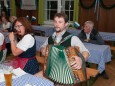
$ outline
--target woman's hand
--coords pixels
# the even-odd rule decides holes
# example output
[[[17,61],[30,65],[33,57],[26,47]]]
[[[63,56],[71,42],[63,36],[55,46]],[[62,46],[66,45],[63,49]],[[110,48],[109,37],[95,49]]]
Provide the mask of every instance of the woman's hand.
[[[9,34],[9,38],[11,42],[14,41],[14,33],[12,32],[10,33]]]
[[[73,59],[71,63],[70,62],[72,69],[81,69],[82,67],[82,61],[80,57],[74,56],[70,58],[72,58]]]

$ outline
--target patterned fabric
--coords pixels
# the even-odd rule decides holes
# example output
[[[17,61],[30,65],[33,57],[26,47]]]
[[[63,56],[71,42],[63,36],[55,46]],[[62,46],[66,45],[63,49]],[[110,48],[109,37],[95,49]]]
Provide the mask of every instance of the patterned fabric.
[[[45,36],[47,36],[47,37],[52,35],[55,30],[54,31],[54,27],[41,26],[32,25],[32,27],[34,30],[38,30],[43,31],[45,32]]]
[[[12,86],[27,86],[25,85],[32,86],[54,86],[54,83],[52,82],[47,79],[36,77],[32,75],[28,74],[26,74],[24,75],[19,77],[12,80]],[[0,83],[0,86],[5,86],[5,82],[1,82],[3,83]]]
[[[67,47],[71,46],[71,36],[69,39],[65,41],[60,44],[61,45],[65,47]],[[51,35],[48,39],[48,43],[49,45],[54,44],[54,42],[52,38],[52,37]],[[65,32],[62,37],[62,40],[61,41],[66,37],[70,35],[70,33],[66,32]]]
[[[77,81],[76,80],[73,74],[67,58],[67,56],[64,49],[66,48],[62,46],[51,46],[50,48],[50,52],[48,58],[48,62],[46,72],[46,76],[48,77],[55,82],[57,82],[61,84],[73,84]]]
[[[23,70],[28,73],[30,74],[34,74],[39,72],[39,64],[36,58],[35,58],[28,60],[28,61],[25,66]]]
[[[111,55],[110,46],[106,45],[99,45],[88,43],[84,43],[85,46],[89,51],[91,55],[90,56],[88,59],[88,62],[98,64],[98,69],[100,73],[104,70],[105,70],[105,64],[106,62],[110,62],[111,60]],[[48,37],[35,36],[36,40],[36,44],[38,52],[40,50],[40,46],[46,41]]]
[[[93,63],[98,64],[98,69],[101,74],[105,69],[105,63],[112,61],[111,60],[111,53],[110,46],[106,45],[99,45],[88,43],[84,43],[85,46],[89,51],[91,55],[90,56],[88,59],[89,64],[90,63]]]
[[[103,39],[103,40],[108,41],[115,41],[115,33],[102,32],[99,32]]]
[[[39,64],[36,58],[35,57],[31,58],[23,58],[17,57],[16,59],[12,60],[9,64],[9,65],[12,64],[14,68],[18,68],[19,67],[25,71],[26,72],[30,74],[34,74],[38,72],[39,72]]]

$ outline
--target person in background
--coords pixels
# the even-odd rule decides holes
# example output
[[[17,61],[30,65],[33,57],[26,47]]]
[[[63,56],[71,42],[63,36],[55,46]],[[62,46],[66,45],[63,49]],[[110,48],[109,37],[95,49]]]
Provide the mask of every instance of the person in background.
[[[2,21],[2,31],[4,32],[8,32],[9,28],[10,30],[10,25],[9,18],[7,16],[3,16],[1,17]]]
[[[10,28],[10,24],[9,19],[7,16],[3,16],[1,17],[2,21],[2,28],[1,29],[2,33],[4,33],[6,43],[7,53],[7,57],[10,53],[11,54],[10,42],[8,36]]]
[[[46,49],[47,45],[58,45],[60,42],[60,45],[66,47],[66,48],[72,46],[78,46],[82,55],[83,55],[85,60],[86,62],[89,56],[89,52],[84,45],[77,36],[73,36],[68,39],[65,41],[63,41],[63,39],[69,36],[70,35],[71,35],[70,33],[66,31],[66,29],[68,25],[68,16],[64,13],[56,13],[54,17],[54,23],[55,31],[52,35],[52,36],[49,37],[41,47],[41,52],[44,57],[46,53]],[[81,58],[77,58],[77,56],[73,56],[74,59],[75,57],[75,62],[74,60],[71,64],[71,67],[74,69],[80,69],[82,65],[82,61]],[[37,76],[41,76],[42,78],[43,72],[42,70],[41,72],[40,72],[34,75],[36,75]]]
[[[3,56],[3,50],[5,49],[5,45],[4,36],[0,31],[0,62]]]
[[[15,31],[13,29],[13,25],[14,21],[18,18],[15,16],[11,16],[10,15],[9,20],[11,24],[10,27],[10,31],[9,32]]]
[[[93,44],[103,45],[106,43],[104,41],[96,29],[94,29],[94,22],[92,21],[86,21],[84,24],[83,31],[82,29],[78,36],[82,42],[92,43]],[[103,77],[103,78],[108,79],[109,79],[109,78],[106,72],[105,73],[105,69],[100,75],[104,76]]]
[[[2,24],[1,15],[0,17],[0,32],[2,28]]]
[[[18,68],[18,67],[22,68],[25,72],[32,74],[34,74],[38,72],[39,70],[39,66],[38,62],[36,58],[36,41],[33,34],[33,30],[30,22],[24,17],[20,17],[19,19],[18,17],[14,23],[14,29],[17,31],[17,35],[15,35],[16,33],[13,32],[9,33],[9,37],[11,44],[11,46],[12,54],[17,57],[15,59],[11,61],[11,63],[15,63],[14,68]]]
[[[105,44],[104,41],[96,29],[94,29],[94,23],[91,21],[86,21],[84,24],[83,31],[82,29],[78,36],[82,42],[92,43],[95,44],[104,45]]]
[[[1,16],[9,16],[9,14],[6,7],[4,6],[3,5],[1,12]]]
[[[17,18],[16,16],[10,16],[9,20],[11,20],[9,21],[13,23]]]

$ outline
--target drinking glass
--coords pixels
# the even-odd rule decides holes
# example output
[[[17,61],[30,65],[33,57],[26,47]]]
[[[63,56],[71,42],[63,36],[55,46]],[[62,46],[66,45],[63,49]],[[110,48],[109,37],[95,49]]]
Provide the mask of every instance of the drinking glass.
[[[9,61],[4,61],[3,63],[2,61],[2,66],[4,74],[5,82],[6,86],[12,86],[12,76],[13,68],[10,64],[9,66]]]

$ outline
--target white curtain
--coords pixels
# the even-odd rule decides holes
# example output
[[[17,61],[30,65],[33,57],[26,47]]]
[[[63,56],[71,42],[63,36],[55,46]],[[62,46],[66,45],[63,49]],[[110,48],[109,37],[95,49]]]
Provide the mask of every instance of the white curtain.
[[[28,10],[36,10],[36,0],[21,0],[22,4],[21,2],[21,9]]]

